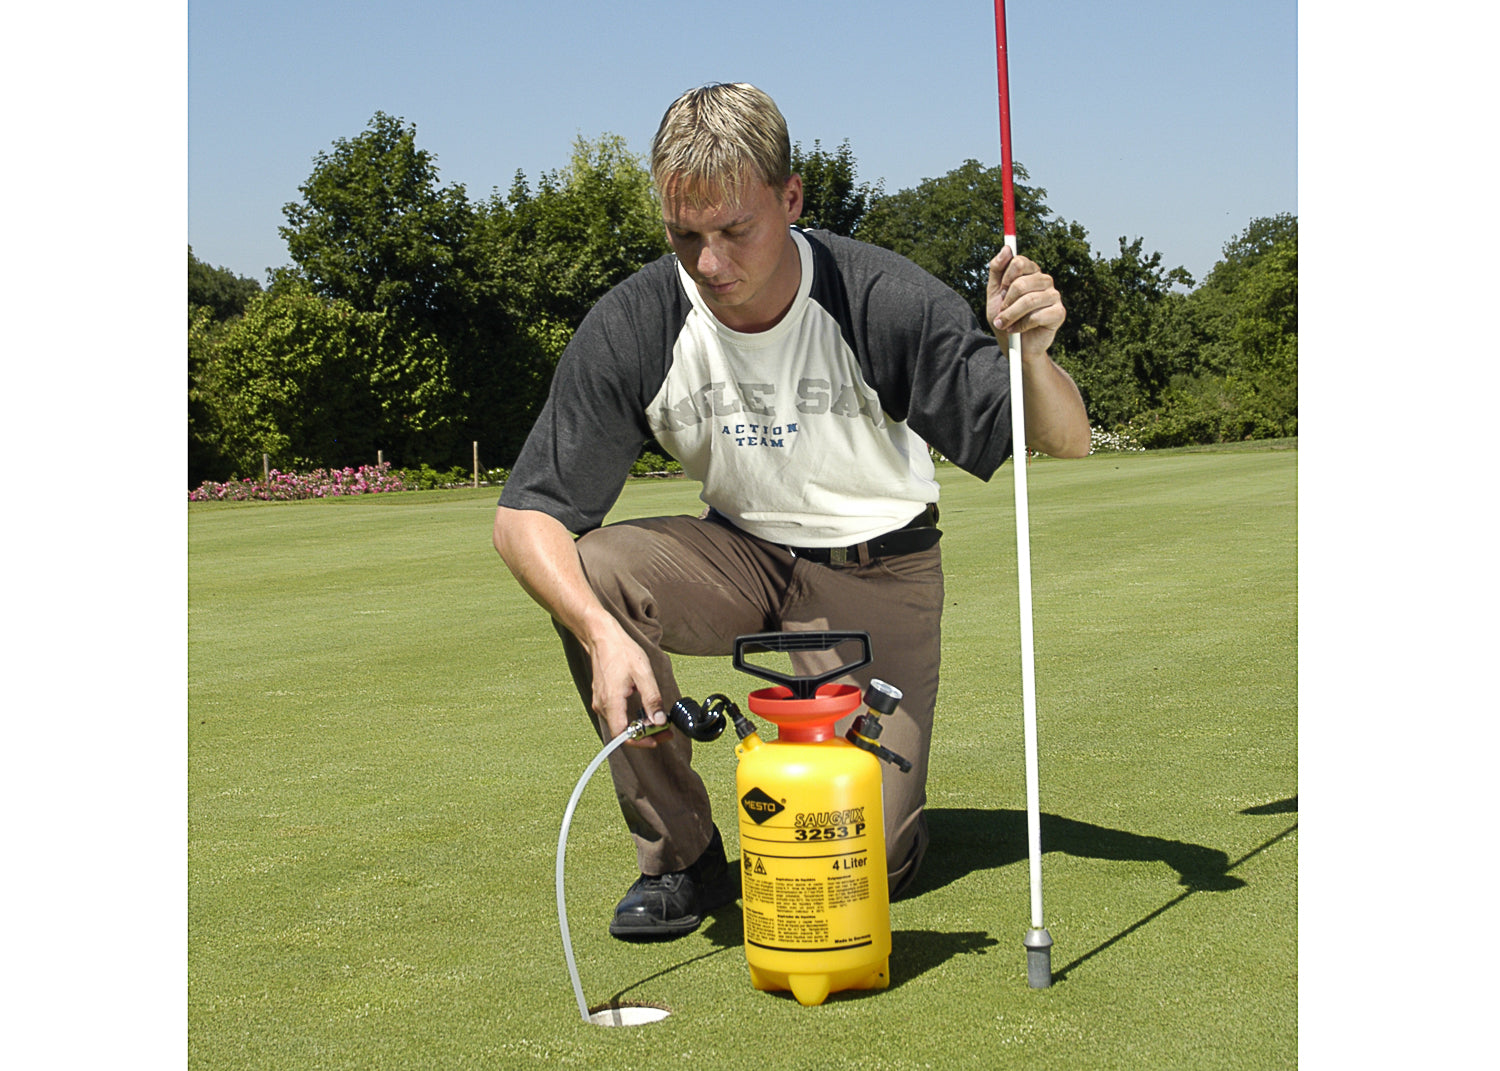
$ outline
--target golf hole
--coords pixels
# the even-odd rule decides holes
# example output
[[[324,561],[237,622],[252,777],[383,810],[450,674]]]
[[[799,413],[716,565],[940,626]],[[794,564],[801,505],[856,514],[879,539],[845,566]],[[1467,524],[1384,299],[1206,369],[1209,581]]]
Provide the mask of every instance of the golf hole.
[[[592,1025],[609,1026],[637,1026],[659,1021],[668,1017],[670,1013],[668,1009],[651,1005],[614,1005],[591,1010],[588,1020]]]

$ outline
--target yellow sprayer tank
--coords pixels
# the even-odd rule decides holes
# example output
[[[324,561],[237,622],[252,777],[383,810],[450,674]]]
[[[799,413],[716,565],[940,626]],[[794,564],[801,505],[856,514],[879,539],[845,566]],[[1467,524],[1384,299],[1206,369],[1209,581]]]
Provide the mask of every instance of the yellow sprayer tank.
[[[830,993],[852,989],[876,989],[888,987],[891,935],[880,760],[867,747],[907,766],[862,736],[850,734],[861,746],[836,735],[835,722],[864,705],[857,686],[826,683],[828,675],[810,680],[782,678],[794,685],[812,683],[814,688],[778,686],[750,693],[750,711],[778,725],[778,738],[767,743],[752,731],[736,747],[745,948],[752,984],[757,990],[789,990],[802,1005],[820,1005]],[[797,634],[767,634],[739,639],[775,647],[767,638]],[[874,710],[857,725],[875,725]],[[775,679],[776,675],[752,667],[747,671]],[[742,666],[737,645],[736,666]]]

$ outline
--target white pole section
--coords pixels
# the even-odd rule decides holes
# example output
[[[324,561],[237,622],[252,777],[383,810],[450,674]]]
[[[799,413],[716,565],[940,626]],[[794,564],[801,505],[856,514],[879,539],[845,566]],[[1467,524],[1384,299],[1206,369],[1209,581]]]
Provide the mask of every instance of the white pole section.
[[[1031,925],[1037,930],[1043,926],[1037,721],[1027,473],[1027,460],[1020,334],[1009,334],[1009,371],[1011,391],[1014,493],[1015,503],[1024,741],[1025,750],[1028,846],[1031,892]],[[1016,236],[1007,235],[1004,243],[1015,253]]]

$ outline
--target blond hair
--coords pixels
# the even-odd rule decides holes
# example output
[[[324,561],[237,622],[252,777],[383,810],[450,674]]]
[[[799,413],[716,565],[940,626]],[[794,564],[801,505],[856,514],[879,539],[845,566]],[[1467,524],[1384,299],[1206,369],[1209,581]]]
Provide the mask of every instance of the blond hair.
[[[666,110],[652,143],[650,165],[654,186],[664,201],[669,197],[694,205],[735,203],[740,186],[753,179],[777,187],[784,186],[791,174],[791,150],[786,123],[775,103],[766,93],[747,83],[713,83],[687,91]]]

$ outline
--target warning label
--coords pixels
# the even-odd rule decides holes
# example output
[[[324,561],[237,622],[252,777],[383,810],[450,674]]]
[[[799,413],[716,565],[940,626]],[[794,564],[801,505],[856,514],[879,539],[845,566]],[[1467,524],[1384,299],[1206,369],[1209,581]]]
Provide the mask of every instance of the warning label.
[[[777,941],[795,945],[819,945],[827,943],[829,936],[829,924],[827,918],[789,917],[782,916],[777,919]]]
[[[828,905],[830,909],[844,906],[850,904],[862,903],[870,898],[869,878],[862,874],[857,876],[831,878],[827,885]]]
[[[778,915],[820,914],[825,910],[824,891],[824,883],[814,878],[796,878],[777,882],[775,890],[775,909]]]
[[[776,937],[776,928],[775,919],[770,917],[759,911],[747,907],[744,912],[744,929],[746,938],[753,942],[764,944],[774,941]]]

